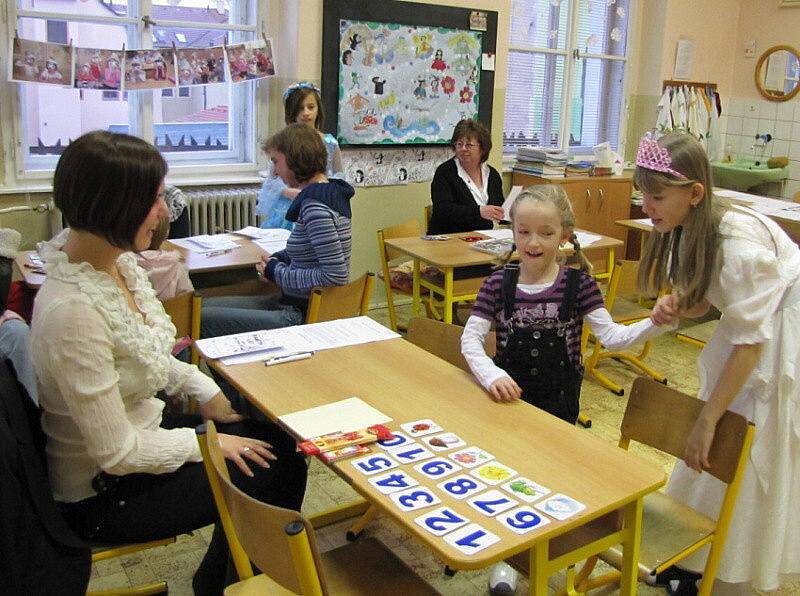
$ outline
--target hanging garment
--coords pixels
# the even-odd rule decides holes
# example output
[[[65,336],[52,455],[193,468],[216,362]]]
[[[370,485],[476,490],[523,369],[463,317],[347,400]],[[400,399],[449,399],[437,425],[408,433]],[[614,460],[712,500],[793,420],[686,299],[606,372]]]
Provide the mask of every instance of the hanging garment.
[[[671,89],[670,87],[666,87],[662,96],[657,105],[656,127],[656,138],[657,138],[673,130],[673,124],[670,109],[670,93]]]

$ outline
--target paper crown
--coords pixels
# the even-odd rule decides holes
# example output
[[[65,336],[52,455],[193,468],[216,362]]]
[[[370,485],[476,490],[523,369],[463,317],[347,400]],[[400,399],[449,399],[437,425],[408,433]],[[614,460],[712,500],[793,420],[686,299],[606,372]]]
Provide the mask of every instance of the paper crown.
[[[686,176],[671,168],[672,163],[671,158],[667,149],[658,144],[656,140],[652,138],[652,134],[648,131],[642,139],[639,145],[635,162],[637,166],[656,171],[669,174],[683,180],[687,180]]]
[[[318,87],[312,83],[305,81],[291,85],[284,90],[283,95],[283,99],[284,101],[288,98],[290,94],[299,89],[311,89],[319,93],[321,92]]]

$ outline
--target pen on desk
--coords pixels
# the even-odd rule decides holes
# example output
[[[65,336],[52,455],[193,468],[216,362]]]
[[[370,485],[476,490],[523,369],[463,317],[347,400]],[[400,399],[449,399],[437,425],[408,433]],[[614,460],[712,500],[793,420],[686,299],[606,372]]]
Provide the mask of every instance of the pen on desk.
[[[228,248],[226,249],[215,250],[209,251],[204,253],[204,256],[209,257],[218,256],[224,254],[230,253],[233,249],[234,248]]]
[[[297,361],[309,358],[315,353],[313,352],[296,352],[298,353],[293,353],[275,356],[264,361],[264,364],[267,366],[288,362]]]

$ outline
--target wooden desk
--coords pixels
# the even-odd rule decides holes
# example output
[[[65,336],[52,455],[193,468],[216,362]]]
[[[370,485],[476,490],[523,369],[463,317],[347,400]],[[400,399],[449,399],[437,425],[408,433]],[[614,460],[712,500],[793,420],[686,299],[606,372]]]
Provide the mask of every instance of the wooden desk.
[[[166,250],[174,250],[180,252],[184,257],[185,264],[190,274],[194,274],[229,270],[253,268],[256,263],[260,262],[261,256],[266,252],[248,238],[234,235],[228,236],[241,247],[216,256],[208,256],[204,253],[191,251],[167,241],[161,247]]]
[[[19,251],[15,257],[14,262],[22,277],[25,284],[32,289],[38,289],[44,282],[46,276],[42,273],[37,273],[35,268],[32,267],[32,263],[29,257],[36,254],[36,251]]]
[[[452,304],[462,300],[474,299],[476,293],[474,279],[472,282],[469,295],[457,293],[461,289],[453,278],[453,270],[460,267],[498,263],[496,256],[470,248],[471,243],[461,240],[462,236],[487,236],[479,232],[449,234],[450,239],[445,241],[433,241],[415,237],[389,239],[385,241],[386,245],[412,258],[414,262],[413,275],[413,316],[420,316],[421,297],[420,288],[424,286],[444,297],[443,318],[445,323],[452,323]],[[603,250],[608,252],[608,271],[596,277],[609,277],[615,261],[615,249],[625,244],[621,240],[603,235],[600,240],[583,248],[584,252]],[[443,270],[444,276],[444,286],[440,287],[428,281],[423,281],[420,274],[422,261]]]
[[[613,544],[624,544],[625,561],[620,593],[635,593],[643,496],[658,489],[666,481],[663,470],[618,447],[520,401],[512,404],[495,404],[469,374],[402,339],[395,339],[318,352],[311,359],[266,367],[261,362],[227,367],[211,361],[212,365],[270,418],[356,396],[394,419],[388,426],[398,430],[401,423],[429,418],[463,438],[468,444],[483,448],[519,474],[584,503],[587,509],[564,521],[551,520],[548,524],[526,534],[515,534],[494,519],[484,516],[463,501],[456,500],[437,488],[438,481],[427,479],[407,463],[398,469],[410,475],[442,499],[442,504],[501,538],[499,542],[472,555],[465,555],[417,525],[414,519],[432,508],[403,513],[388,497],[379,493],[348,459],[331,465],[332,469],[362,495],[434,551],[435,555],[444,563],[455,569],[479,569],[517,553],[530,550],[531,594],[546,595],[548,575]],[[562,554],[568,532],[572,539],[581,531],[613,516],[605,514],[622,509],[626,523],[623,530],[605,525],[599,535],[592,534],[590,547]]]

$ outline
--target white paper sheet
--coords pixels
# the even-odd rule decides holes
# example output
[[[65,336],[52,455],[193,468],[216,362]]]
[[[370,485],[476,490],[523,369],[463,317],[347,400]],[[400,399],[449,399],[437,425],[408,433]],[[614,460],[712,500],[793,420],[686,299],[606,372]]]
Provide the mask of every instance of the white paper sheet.
[[[262,249],[271,254],[284,250],[287,245],[288,235],[287,238],[282,239],[278,238],[270,238],[253,240],[253,243]]]
[[[205,357],[213,359],[238,355],[252,355],[259,354],[258,359],[263,359],[267,353],[271,354],[282,347],[274,338],[269,335],[269,331],[261,330],[198,340],[195,345]]]
[[[481,230],[478,232],[487,236],[492,239],[502,240],[513,239],[513,230],[509,228],[500,228],[496,229],[486,230]]]
[[[521,192],[523,187],[521,185],[517,185],[512,187],[502,206],[504,210],[504,218],[507,222],[511,220],[510,211],[511,206]]]
[[[210,251],[236,249],[241,246],[235,242],[226,234],[219,234],[217,235],[202,235],[178,239],[170,239],[170,242],[193,252],[205,253]]]
[[[276,228],[265,229],[253,226],[247,226],[234,232],[234,234],[247,237],[256,240],[262,239],[267,240],[277,240],[281,239],[285,241],[291,233],[291,230]]]
[[[280,421],[287,425],[295,434],[305,439],[311,438],[334,432],[348,432],[358,430],[376,424],[383,424],[391,421],[392,419],[355,396],[329,404],[296,412],[279,417]]]

